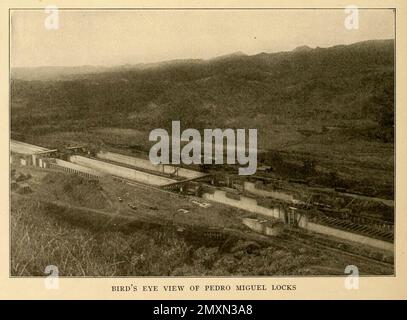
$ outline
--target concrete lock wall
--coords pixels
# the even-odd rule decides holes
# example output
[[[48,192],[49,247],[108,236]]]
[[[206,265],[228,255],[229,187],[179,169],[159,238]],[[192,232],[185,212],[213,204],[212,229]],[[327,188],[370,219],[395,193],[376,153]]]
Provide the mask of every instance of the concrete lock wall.
[[[380,240],[349,232],[339,229],[323,225],[312,222],[310,222],[303,216],[299,223],[299,227],[303,228],[310,231],[322,234],[328,235],[347,240],[378,248],[384,250],[394,252],[394,244],[392,243]]]
[[[172,183],[177,181],[163,177],[151,174],[128,168],[113,164],[81,156],[74,155],[69,158],[71,162],[98,170],[108,174],[131,180],[142,183],[157,186],[161,186]]]
[[[14,140],[11,140],[10,143],[10,148],[11,152],[23,154],[33,154],[37,152],[41,152],[48,151],[48,149],[38,146],[29,144],[22,142]]]
[[[97,155],[98,158],[117,162],[144,169],[163,173],[168,174],[176,174],[176,169],[178,169],[178,175],[185,178],[190,179],[198,178],[206,174],[196,171],[183,168],[179,168],[169,165],[158,165],[152,164],[149,160],[128,156],[110,152],[106,151],[100,151]]]
[[[317,233],[323,234],[367,245],[381,249],[393,252],[393,243],[388,242],[368,237],[354,233],[315,223],[309,222],[305,214],[296,213],[295,218],[298,224],[298,227]],[[207,193],[203,194],[203,198],[212,201],[217,202],[251,212],[279,219],[284,221],[285,210],[279,207],[269,208],[263,207],[258,205],[255,199],[244,197],[240,197],[240,200],[231,199],[227,196],[225,191],[216,190],[213,194]]]
[[[284,214],[284,209],[278,207],[270,208],[263,207],[258,205],[256,199],[241,196],[239,200],[232,199],[226,196],[226,191],[216,190],[213,194],[205,193],[202,198],[212,201],[221,203],[251,212],[283,220]]]
[[[250,182],[244,182],[244,190],[245,190],[256,195],[258,195],[264,197],[268,197],[284,201],[293,202],[291,203],[296,203],[299,201],[295,199],[293,195],[284,192],[278,191],[272,191],[256,188],[255,184]]]
[[[282,228],[280,226],[276,226],[272,227],[266,226],[265,230],[265,234],[269,236],[277,236],[281,234],[282,232]]]
[[[242,219],[243,224],[250,228],[250,229],[255,230],[255,231],[260,233],[264,232],[264,228],[263,224],[261,224],[259,220],[255,219],[246,218]]]
[[[281,226],[277,225],[272,226],[268,225],[267,224],[268,220],[261,221],[257,219],[245,218],[243,218],[242,221],[244,225],[257,232],[265,234],[269,236],[276,236],[280,234],[281,234]]]
[[[94,170],[90,168],[77,164],[59,159],[55,159],[55,164],[57,164],[57,165],[71,170],[76,171],[94,176],[100,177],[104,175],[102,172]]]

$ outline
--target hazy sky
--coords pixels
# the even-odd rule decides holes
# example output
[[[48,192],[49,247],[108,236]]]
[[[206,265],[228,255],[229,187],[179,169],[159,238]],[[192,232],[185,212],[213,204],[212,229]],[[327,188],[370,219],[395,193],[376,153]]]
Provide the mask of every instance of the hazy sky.
[[[185,58],[209,58],[238,51],[250,54],[291,50],[300,45],[327,47],[339,44],[347,44],[370,39],[387,39],[394,38],[394,15],[392,10],[360,10],[358,31],[345,29],[344,20],[347,14],[342,10],[248,10],[244,11],[232,10],[224,11],[220,10],[152,11],[78,11],[64,10],[59,12],[59,30],[47,30],[44,25],[45,18],[50,15],[41,10],[13,11],[11,15],[11,66],[53,66],[133,64]]]

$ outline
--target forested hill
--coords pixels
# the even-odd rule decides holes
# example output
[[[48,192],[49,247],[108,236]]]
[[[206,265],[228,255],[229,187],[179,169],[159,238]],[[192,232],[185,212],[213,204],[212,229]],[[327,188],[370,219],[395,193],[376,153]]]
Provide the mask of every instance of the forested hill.
[[[234,127],[267,129],[276,126],[295,126],[300,129],[332,127],[351,128],[358,131],[368,139],[393,142],[394,83],[394,40],[373,40],[353,44],[322,48],[301,47],[289,52],[265,53],[249,56],[242,53],[233,54],[209,60],[180,60],[161,63],[140,65],[128,65],[111,68],[86,67],[64,68],[12,69],[12,130],[17,132],[29,129],[38,133],[61,128],[81,129],[85,126],[95,126],[149,129],[168,125],[171,120],[181,120],[183,127]]]

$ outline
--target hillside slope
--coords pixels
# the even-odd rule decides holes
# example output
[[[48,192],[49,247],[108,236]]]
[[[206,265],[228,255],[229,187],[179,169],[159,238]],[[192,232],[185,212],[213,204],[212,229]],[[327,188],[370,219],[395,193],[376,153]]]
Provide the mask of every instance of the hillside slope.
[[[124,139],[132,140],[131,144],[142,145],[148,143],[148,131],[160,127],[169,128],[172,120],[181,120],[182,128],[257,128],[260,147],[314,158],[325,171],[330,170],[352,176],[359,175],[361,179],[374,177],[393,185],[394,159],[393,155],[394,97],[394,40],[373,40],[358,43],[327,48],[314,48],[302,47],[290,52],[266,53],[250,56],[239,53],[208,60],[179,60],[147,65],[129,65],[111,68],[73,68],[71,73],[65,67],[62,72],[52,73],[49,69],[17,70],[12,71],[11,100],[12,135],[21,139],[47,142],[57,133],[63,141],[69,135],[83,133],[82,139],[120,142]],[[123,129],[138,131],[130,137],[120,134]]]
[[[270,54],[263,53],[254,56],[234,55],[208,61],[190,60],[155,64],[150,67],[128,66],[113,68],[106,72],[78,74],[78,67],[72,68],[72,74],[59,78],[57,82],[51,80],[41,81],[14,80],[12,84],[13,120],[13,129],[17,130],[33,121],[38,125],[42,123],[57,123],[61,120],[88,120],[112,126],[118,125],[135,128],[165,125],[171,120],[180,119],[186,127],[263,126],[265,121],[268,127],[280,124],[322,125],[329,126],[381,125],[386,127],[393,111],[393,40],[364,42],[346,46],[337,46],[325,49],[320,48]],[[382,135],[384,139],[391,140],[391,136]],[[249,117],[250,123],[245,122]],[[26,108],[17,108],[22,105]]]

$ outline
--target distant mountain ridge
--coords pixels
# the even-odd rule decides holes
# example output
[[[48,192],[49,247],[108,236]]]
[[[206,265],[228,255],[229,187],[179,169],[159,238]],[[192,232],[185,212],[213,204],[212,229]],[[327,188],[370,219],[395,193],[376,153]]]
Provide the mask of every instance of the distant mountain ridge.
[[[166,127],[174,120],[180,120],[185,127],[194,128],[224,127],[245,128],[256,127],[267,133],[272,128],[284,127],[284,131],[273,131],[274,142],[283,145],[287,143],[283,133],[292,130],[292,139],[301,139],[303,132],[315,131],[322,132],[325,127],[335,127],[348,128],[353,136],[360,136],[364,139],[378,139],[389,142],[393,141],[394,109],[394,40],[376,40],[324,48],[301,47],[292,51],[267,54],[247,55],[238,53],[207,60],[192,59],[168,61],[154,64],[128,65],[109,68],[87,67],[31,70],[28,76],[47,81],[30,81],[18,79],[18,71],[22,78],[26,79],[22,70],[13,70],[11,91],[12,99],[12,126],[18,130],[32,130],[41,126],[43,131],[51,123],[69,128],[77,125],[134,128],[148,130],[159,127]],[[51,77],[54,71],[57,76]],[[277,138],[281,134],[281,142]]]
[[[306,45],[304,45],[302,46],[297,47],[292,51],[295,52],[308,52],[314,49],[312,49],[312,48]]]
[[[385,44],[395,43],[393,39],[388,40],[369,40],[348,45],[339,45],[331,47],[323,48],[318,47],[314,49],[306,45],[300,46],[291,51],[285,51],[273,53],[261,53],[253,55],[248,55],[241,51],[236,52],[208,59],[182,59],[168,60],[159,62],[149,63],[129,64],[113,66],[95,66],[91,65],[75,66],[54,66],[32,67],[17,67],[11,68],[11,79],[28,80],[51,80],[56,79],[60,80],[88,74],[94,74],[127,70],[142,70],[189,64],[202,64],[244,58],[250,59],[254,57],[266,57],[270,58],[274,56],[310,52],[317,50],[327,50],[338,49],[344,47],[351,47],[375,45],[380,43]]]

